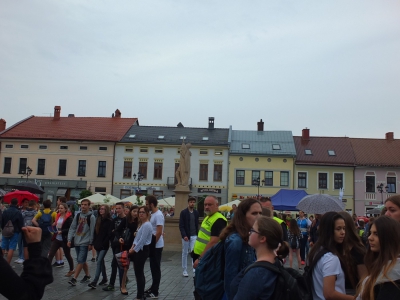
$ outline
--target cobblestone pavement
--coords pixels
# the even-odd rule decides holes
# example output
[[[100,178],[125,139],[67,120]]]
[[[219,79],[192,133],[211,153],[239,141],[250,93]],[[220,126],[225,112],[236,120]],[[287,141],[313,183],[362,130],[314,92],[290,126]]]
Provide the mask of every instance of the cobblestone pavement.
[[[82,300],[91,299],[136,299],[136,283],[133,269],[131,263],[128,273],[129,282],[127,288],[129,295],[125,296],[121,294],[117,285],[119,283],[118,274],[117,276],[115,292],[108,292],[102,291],[102,287],[97,286],[97,289],[91,289],[86,285],[89,283],[79,283],[79,281],[84,275],[83,269],[78,279],[78,283],[74,287],[68,284],[69,278],[63,276],[69,271],[67,260],[64,260],[66,265],[62,268],[53,268],[54,282],[46,287],[43,299],[49,300],[54,299],[61,299],[65,300],[70,299]],[[182,299],[194,299],[193,294],[193,280],[191,268],[189,268],[189,277],[182,277],[181,256],[181,252],[163,250],[161,266],[162,270],[159,299],[163,300]],[[150,286],[151,282],[151,274],[149,264],[147,260],[145,267],[145,274],[147,283],[146,288]],[[90,261],[91,257],[91,252],[88,253],[88,263],[92,279],[95,275],[96,263]],[[111,263],[112,255],[110,249],[106,256],[106,267],[109,279],[111,270]],[[19,275],[22,271],[22,266],[13,262],[18,258],[16,254],[17,250],[12,261],[12,265],[15,266],[15,270]],[[75,261],[75,251],[72,249],[72,255]],[[0,299],[5,299],[1,294]],[[190,263],[188,259],[188,267]]]

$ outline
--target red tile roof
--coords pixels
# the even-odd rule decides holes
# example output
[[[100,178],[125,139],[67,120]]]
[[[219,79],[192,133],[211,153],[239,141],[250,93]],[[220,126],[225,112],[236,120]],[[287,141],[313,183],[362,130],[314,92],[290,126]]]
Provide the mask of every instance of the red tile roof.
[[[350,138],[351,143],[354,151],[357,165],[365,166],[388,167],[400,167],[400,140],[373,139],[355,138]]]
[[[349,138],[345,137],[312,137],[307,141],[303,140],[301,136],[295,136],[294,139],[297,155],[296,164],[323,165],[340,165],[355,166],[355,159],[352,147]],[[335,155],[333,156],[328,154],[328,150],[335,150]],[[305,150],[311,150],[311,155],[305,154]]]
[[[57,121],[52,117],[42,117],[32,116],[23,120],[0,133],[0,138],[27,139],[43,139],[66,140],[104,141],[109,141],[116,142],[122,139],[125,134],[130,128],[134,124],[139,120],[137,118],[103,117],[61,117]]]

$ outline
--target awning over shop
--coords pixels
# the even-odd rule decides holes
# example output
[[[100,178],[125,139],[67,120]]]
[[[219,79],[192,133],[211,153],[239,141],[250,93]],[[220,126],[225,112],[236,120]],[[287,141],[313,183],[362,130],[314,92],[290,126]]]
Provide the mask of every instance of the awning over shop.
[[[67,190],[68,189],[63,188],[59,188],[57,191],[56,196],[65,196],[65,194]]]

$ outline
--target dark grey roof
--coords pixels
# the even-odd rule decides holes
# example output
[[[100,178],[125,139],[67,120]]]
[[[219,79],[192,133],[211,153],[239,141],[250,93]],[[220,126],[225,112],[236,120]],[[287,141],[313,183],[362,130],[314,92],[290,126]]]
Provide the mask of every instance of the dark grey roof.
[[[231,155],[240,154],[268,155],[291,156],[296,157],[296,151],[292,133],[291,131],[254,131],[232,130],[232,136],[230,148]],[[279,145],[275,150],[273,148],[274,145]]]
[[[177,127],[147,126],[141,126],[133,125],[121,140],[120,142],[127,143],[137,143],[160,144],[167,144],[180,145],[182,142],[181,136],[186,136],[185,141],[194,145],[213,145],[228,146],[228,140],[229,130],[228,128],[224,129],[218,128],[213,129],[203,128]],[[207,140],[203,140],[203,138],[208,138]],[[163,135],[163,139],[159,137]]]

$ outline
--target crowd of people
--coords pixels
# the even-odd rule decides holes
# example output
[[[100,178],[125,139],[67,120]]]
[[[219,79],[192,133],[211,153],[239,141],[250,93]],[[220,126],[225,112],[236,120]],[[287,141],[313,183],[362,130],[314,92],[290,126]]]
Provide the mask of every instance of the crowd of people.
[[[290,269],[296,257],[297,263],[296,271],[308,267],[312,279],[310,288],[313,299],[352,299],[363,300],[400,299],[400,194],[387,199],[381,216],[364,221],[345,212],[328,212],[322,215],[316,214],[311,218],[300,211],[296,219],[276,214],[269,198],[246,198],[233,210],[229,221],[218,211],[218,199],[212,195],[204,199],[205,218],[199,224],[199,213],[195,208],[196,198],[189,198],[187,208],[180,212],[179,227],[182,239],[182,277],[189,277],[188,254],[192,257],[193,276],[196,282],[196,270],[209,250],[219,244],[223,245],[224,257],[223,284],[220,299],[275,299],[277,293],[285,293],[275,290],[279,274],[261,265],[270,264],[281,268],[288,257]],[[116,254],[125,253],[133,264],[136,283],[136,299],[158,299],[161,276],[161,260],[164,243],[164,216],[157,206],[157,199],[153,196],[146,196],[146,205],[126,207],[122,202],[116,203],[114,215],[107,204],[101,205],[96,212],[92,211],[90,200],[82,200],[79,211],[74,212],[65,204],[66,198],[58,198],[56,212],[51,209],[51,201],[43,201],[43,209],[36,209],[36,202],[12,200],[9,207],[2,213],[1,224],[3,235],[1,244],[4,258],[0,259],[0,293],[11,299],[41,299],[45,286],[53,281],[52,268],[64,266],[63,255],[68,262],[69,270],[65,275],[71,287],[76,285],[83,269],[84,276],[79,281],[88,284],[88,288],[95,289],[100,285],[104,291],[114,291],[117,272],[119,276],[119,287],[121,294],[128,295],[126,287],[128,266],[122,266]],[[23,273],[19,276],[14,272],[11,260],[18,245],[20,251],[16,263],[24,263]],[[95,252],[96,272],[92,279],[87,263],[88,255],[93,248]],[[146,290],[144,268],[148,257],[153,283]],[[111,265],[107,266],[104,259],[110,248],[113,254]],[[195,299],[209,299],[194,288]],[[71,248],[75,248],[76,266],[71,254]],[[25,284],[26,290],[15,287],[16,283]],[[107,276],[107,267],[111,267],[111,276]]]

